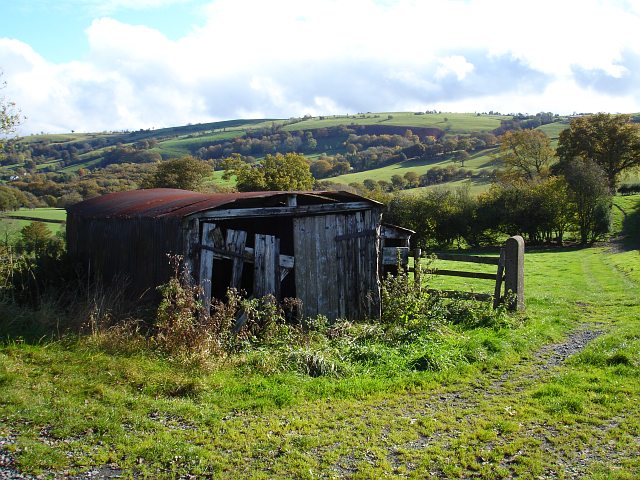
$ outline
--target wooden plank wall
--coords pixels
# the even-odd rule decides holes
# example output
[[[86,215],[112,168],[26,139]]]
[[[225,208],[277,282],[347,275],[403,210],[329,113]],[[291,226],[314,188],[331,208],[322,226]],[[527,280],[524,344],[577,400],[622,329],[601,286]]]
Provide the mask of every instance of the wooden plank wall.
[[[126,279],[126,293],[128,297],[143,300],[156,300],[160,297],[156,286],[167,282],[171,273],[167,253],[184,254],[182,249],[183,243],[180,218],[171,217],[158,219],[136,218],[87,218],[70,215],[67,226],[69,255],[76,261],[80,263],[91,280],[100,280],[104,285],[116,280]]]
[[[303,302],[304,315],[312,317],[321,314],[332,320],[339,318],[360,319],[366,316],[379,316],[378,248],[377,235],[379,216],[376,212],[368,210],[344,214],[336,214],[297,218],[294,221],[294,252],[296,259],[295,270],[297,295]]]

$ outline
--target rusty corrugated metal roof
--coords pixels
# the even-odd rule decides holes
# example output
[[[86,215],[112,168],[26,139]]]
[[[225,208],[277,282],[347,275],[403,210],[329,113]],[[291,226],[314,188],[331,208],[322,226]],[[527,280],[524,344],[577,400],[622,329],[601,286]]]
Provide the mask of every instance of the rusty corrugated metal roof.
[[[176,189],[146,189],[111,193],[78,203],[67,208],[68,213],[88,218],[112,218],[178,216],[183,217],[198,212],[215,209],[224,206],[231,208],[245,200],[262,198],[267,199],[290,194],[294,194],[315,199],[322,203],[358,201],[366,201],[379,206],[378,202],[345,191],[317,192],[239,192],[206,194]]]

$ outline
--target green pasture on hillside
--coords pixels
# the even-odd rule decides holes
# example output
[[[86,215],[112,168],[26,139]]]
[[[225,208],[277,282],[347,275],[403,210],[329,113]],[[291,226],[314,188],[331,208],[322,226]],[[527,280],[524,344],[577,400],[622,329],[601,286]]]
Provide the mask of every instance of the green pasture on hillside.
[[[33,209],[25,208],[21,208],[14,211],[10,211],[2,213],[3,216],[23,216],[44,221],[51,220],[66,220],[66,210],[61,208],[37,208]]]
[[[20,230],[31,223],[38,220],[30,220],[16,219],[5,217],[0,217],[0,243],[10,242],[19,238]],[[54,234],[65,231],[65,224],[55,223],[47,223],[45,222],[48,229]]]
[[[353,115],[326,116],[323,120],[318,117],[313,117],[284,127],[285,130],[291,131],[324,128],[342,125],[380,125],[397,126],[438,128],[451,134],[490,131],[500,126],[500,121],[511,117],[490,115],[477,115],[473,113],[455,113],[425,114],[417,115],[412,112],[381,112]],[[389,119],[390,114],[393,118]]]
[[[557,140],[561,132],[569,127],[569,123],[562,121],[556,122],[537,127],[537,129],[545,133],[549,137],[553,140]]]
[[[440,184],[414,188],[399,191],[398,194],[403,195],[419,195],[424,192],[436,189],[447,189],[468,188],[471,195],[475,196],[488,190],[491,186],[491,182],[483,179],[475,179],[466,179],[453,181]]]
[[[99,136],[106,136],[106,134],[90,133],[62,133],[60,134],[39,134],[26,136],[20,138],[20,142],[36,142],[59,143],[65,143],[89,140]]]
[[[245,135],[245,130],[238,127],[236,128],[203,135],[192,135],[182,138],[172,139],[159,142],[158,147],[158,151],[163,155],[176,156],[180,156],[193,153],[198,149],[202,147],[206,147],[222,140],[226,140]]]
[[[219,170],[215,170],[205,183],[205,185],[211,184],[219,187],[231,189],[235,188],[236,184],[236,179],[234,175],[229,179],[225,181],[222,177],[225,171]]]
[[[66,220],[66,210],[57,208],[37,208],[35,209],[21,208],[19,210],[4,212],[0,212],[0,241],[4,242],[8,240],[13,240],[17,238],[21,229],[34,221],[41,221],[45,222],[50,231],[54,234],[65,231],[65,224],[48,222],[50,220],[62,221]],[[27,217],[30,219],[18,219],[13,217]]]
[[[362,183],[366,179],[371,179],[375,181],[382,180],[390,181],[391,177],[396,174],[403,176],[409,171],[413,171],[419,175],[425,174],[430,169],[437,166],[443,168],[449,166],[460,167],[460,163],[455,160],[451,155],[443,155],[433,159],[426,160],[418,159],[413,159],[374,169],[329,178],[329,180],[339,183],[348,184],[354,182]],[[469,158],[465,161],[464,168],[476,174],[483,170],[492,170],[499,167],[501,163],[494,157],[499,150],[495,148],[493,149],[487,149],[471,154]]]

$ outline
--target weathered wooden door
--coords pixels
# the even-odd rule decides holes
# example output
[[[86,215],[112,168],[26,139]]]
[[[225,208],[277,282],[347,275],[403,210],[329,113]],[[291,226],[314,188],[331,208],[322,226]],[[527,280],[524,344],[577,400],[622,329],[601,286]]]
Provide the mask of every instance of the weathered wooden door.
[[[302,300],[304,315],[311,317],[321,314],[332,320],[337,318],[360,319],[368,316],[379,317],[380,307],[378,273],[378,247],[377,234],[378,220],[372,211],[360,211],[341,214],[321,215],[294,219],[294,243],[296,296]]]

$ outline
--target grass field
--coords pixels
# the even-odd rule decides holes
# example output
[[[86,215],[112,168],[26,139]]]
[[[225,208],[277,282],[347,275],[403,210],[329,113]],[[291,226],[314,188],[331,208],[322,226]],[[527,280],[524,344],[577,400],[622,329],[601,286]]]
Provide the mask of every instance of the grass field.
[[[441,156],[434,160],[409,160],[375,169],[360,172],[352,173],[330,178],[329,180],[339,183],[346,184],[357,182],[361,183],[366,179],[390,181],[391,177],[396,174],[403,175],[409,171],[413,171],[420,175],[424,174],[433,167],[446,167],[452,165],[456,167],[460,167],[460,163],[455,161],[451,156]],[[476,174],[483,170],[490,171],[498,167],[499,162],[493,157],[498,150],[496,149],[488,149],[474,153],[465,161],[464,168]]]
[[[553,140],[557,140],[561,132],[569,127],[568,123],[564,122],[557,122],[549,124],[543,125],[536,129],[542,131]]]
[[[192,136],[189,138],[178,138],[159,142],[157,149],[162,155],[179,156],[189,154],[204,146],[208,146],[218,141],[230,139],[240,136],[244,136],[245,130],[238,127],[225,131],[220,131],[200,136]]]
[[[66,220],[66,210],[61,208],[35,208],[37,209],[20,208],[20,209],[3,213],[3,216],[23,216],[41,220],[46,222],[48,220]]]
[[[20,230],[34,221],[44,221],[53,234],[65,231],[65,224],[56,222],[57,223],[48,222],[49,220],[60,221],[66,220],[66,210],[57,208],[38,208],[34,209],[22,208],[18,210],[0,213],[0,241],[6,241],[15,239],[19,234]],[[17,219],[11,217],[27,217],[30,219]]]
[[[400,478],[564,478],[631,479],[640,476],[639,440],[640,436],[640,256],[637,247],[625,242],[593,248],[528,249],[525,262],[527,317],[514,328],[480,328],[466,331],[443,349],[430,343],[423,347],[451,353],[452,364],[435,372],[399,368],[394,357],[402,349],[375,350],[383,347],[373,343],[361,351],[364,361],[355,373],[315,377],[291,371],[273,370],[273,351],[251,352],[230,356],[208,368],[183,365],[145,348],[108,348],[91,336],[54,341],[7,338],[0,347],[0,438],[9,439],[4,450],[24,472],[60,477],[99,468],[102,473],[153,478],[175,478],[189,475],[212,478]],[[630,235],[637,234],[640,223],[640,196],[618,198],[615,223]],[[0,327],[5,331],[21,318],[0,316]]]
[[[317,116],[294,124],[285,126],[284,129],[289,131],[324,128],[341,125],[381,125],[414,127],[435,127],[452,134],[473,132],[490,131],[500,126],[500,121],[509,117],[489,115],[477,115],[473,113],[449,113],[417,115],[412,112],[382,112],[357,115],[341,116],[328,116],[321,120]],[[387,117],[391,115],[391,120]]]

